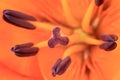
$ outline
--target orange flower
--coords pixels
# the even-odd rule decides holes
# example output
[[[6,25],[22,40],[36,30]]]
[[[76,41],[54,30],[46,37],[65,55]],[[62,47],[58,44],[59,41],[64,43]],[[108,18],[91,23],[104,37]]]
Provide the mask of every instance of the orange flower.
[[[0,33],[2,34],[0,38],[0,45],[1,43],[0,49],[1,53],[0,58],[0,79],[3,80],[38,80],[42,79],[47,80],[88,80],[86,79],[93,80],[119,80],[120,78],[119,76],[120,72],[119,68],[120,66],[119,62],[120,58],[119,51],[120,47],[119,46],[119,29],[120,31],[119,24],[120,20],[119,19],[120,15],[119,14],[120,5],[119,7],[120,1],[118,0],[83,0],[85,1],[77,0],[35,0],[20,0],[16,1],[6,0],[0,0],[0,10],[1,18],[0,16],[1,29]]]

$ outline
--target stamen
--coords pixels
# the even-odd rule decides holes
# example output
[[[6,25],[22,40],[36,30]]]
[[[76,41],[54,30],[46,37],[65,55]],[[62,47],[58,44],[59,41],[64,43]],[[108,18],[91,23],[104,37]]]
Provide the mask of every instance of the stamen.
[[[39,50],[39,48],[37,47],[33,47],[31,48],[23,48],[15,50],[15,55],[20,57],[24,57],[33,56],[37,54]]]
[[[87,44],[96,45],[100,45],[104,43],[104,41],[100,40],[98,40],[89,36],[86,37],[84,42]]]
[[[104,0],[95,0],[95,4],[98,6],[102,5],[104,2]]]
[[[66,71],[69,66],[71,62],[71,60],[69,56],[68,56],[63,60],[61,62],[61,59],[58,59],[54,66],[53,65],[52,72],[53,76],[60,75],[61,75]]]
[[[43,29],[51,32],[55,27],[56,25],[45,22],[32,21],[29,21],[30,23],[35,25],[37,30],[39,30]],[[60,29],[61,27],[62,32],[64,32],[64,34],[70,35],[72,33],[72,29],[64,26],[65,27],[61,26]],[[57,24],[57,26],[58,26],[58,25]]]
[[[29,42],[31,43],[28,43],[16,45],[10,49],[16,54],[14,55],[16,55],[20,57],[24,57],[33,56],[38,53],[39,49],[38,47],[32,47],[33,45],[33,43]]]
[[[64,13],[68,22],[68,24],[69,24],[73,27],[78,27],[79,26],[79,22],[75,19],[70,11],[69,6],[67,0],[61,0],[62,5],[63,7]]]
[[[17,50],[15,49],[24,48],[28,48],[33,46],[34,44],[32,42],[28,42],[30,43],[20,44],[16,45],[10,49],[13,51]]]
[[[42,42],[40,42],[33,46],[36,47],[40,48],[47,47],[48,47],[48,40]]]
[[[28,22],[24,20],[18,18],[14,16],[6,14],[3,14],[3,19],[7,22],[20,27],[22,28],[31,29],[32,30],[36,28],[35,26]]]
[[[85,49],[85,45],[79,44],[81,45],[77,44],[79,45],[74,45],[67,48],[64,53],[62,59],[66,58],[67,56],[71,56],[71,55],[76,53],[77,52],[81,52]]]
[[[107,41],[107,42],[100,45],[100,48],[105,50],[108,51],[114,50],[117,46],[117,44],[118,43],[114,42],[118,40],[118,36],[114,35],[115,34],[109,35],[103,34],[100,36],[103,41]]]
[[[109,42],[105,43],[99,46],[100,48],[105,50],[108,51],[114,50],[117,46],[117,43],[115,42]]]
[[[104,41],[115,41],[114,38],[109,35],[103,34],[99,37]]]
[[[118,36],[113,34],[110,34],[111,38],[115,41],[119,40],[118,39]]]
[[[68,44],[69,40],[68,37],[62,37],[60,34],[60,28],[59,27],[55,27],[57,28],[53,29],[53,37],[52,38],[48,40],[48,45],[50,48],[54,48],[57,44],[65,45],[64,46]]]
[[[36,21],[36,19],[32,16],[26,14],[18,11],[6,9],[6,10],[3,11],[3,15],[7,15],[15,17],[21,19],[27,20]]]
[[[56,70],[59,65],[62,61],[61,59],[58,59],[52,68],[52,75],[55,76],[56,76],[57,72],[56,74]]]
[[[91,27],[90,24],[89,26],[90,22],[94,8],[95,7],[94,4],[94,0],[92,0],[92,1],[89,6],[87,10],[87,12],[86,12],[81,25],[83,30],[88,33],[92,33],[93,32]]]

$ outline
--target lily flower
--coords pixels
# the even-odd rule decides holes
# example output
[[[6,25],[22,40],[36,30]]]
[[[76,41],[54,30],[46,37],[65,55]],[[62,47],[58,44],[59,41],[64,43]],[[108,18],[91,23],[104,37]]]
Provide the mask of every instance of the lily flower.
[[[119,17],[120,19],[120,11],[119,13],[120,5],[120,0],[83,0],[85,1],[79,0],[19,0],[15,1],[7,0],[1,0],[0,3],[0,15],[1,13],[0,20],[1,25],[0,34],[1,32],[0,43],[1,44],[0,49],[1,53],[0,58],[0,79],[3,80],[43,80],[119,80],[120,71],[119,66],[120,68],[120,62],[119,64],[120,59],[119,50],[120,50],[119,43],[120,43],[119,36],[120,30],[119,26],[120,22]]]

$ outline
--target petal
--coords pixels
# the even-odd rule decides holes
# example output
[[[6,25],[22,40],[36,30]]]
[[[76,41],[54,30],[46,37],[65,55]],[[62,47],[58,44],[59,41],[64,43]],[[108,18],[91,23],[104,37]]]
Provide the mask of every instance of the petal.
[[[86,77],[83,69],[85,68],[85,65],[83,65],[83,54],[80,52],[75,53],[71,54],[71,60],[72,62],[68,68],[65,72],[64,74],[55,76],[54,78],[52,75],[52,68],[55,63],[58,59],[63,57],[63,55],[65,48],[60,47],[56,48],[52,48],[52,49],[47,48],[41,49],[41,50],[40,52],[45,54],[40,54],[38,55],[39,65],[41,69],[43,75],[45,76],[43,77],[49,80],[71,80],[75,79],[76,80],[81,80],[79,79],[83,80],[87,78]],[[82,74],[82,78],[81,76]]]
[[[96,76],[96,79],[94,80],[112,80],[115,75],[116,77],[116,75],[118,72],[120,65],[120,53],[119,55],[120,49],[120,41],[118,38],[117,44],[117,48],[115,50],[111,51],[105,51],[101,49],[97,46],[98,47],[93,47],[91,50],[91,60],[93,65],[91,66],[95,68],[92,71],[94,72],[91,72],[91,80],[93,80],[93,75],[95,79]],[[119,37],[120,37],[119,32],[120,34],[120,26],[119,28],[120,24],[119,26],[120,20],[120,11],[119,13],[120,6],[115,4],[119,3],[118,4],[120,3],[118,0],[113,0],[115,1],[111,2],[111,5],[106,9],[107,10],[103,12],[103,15],[105,15],[102,19],[102,21],[100,25],[97,30],[97,32],[98,36],[102,34],[114,34],[118,36]],[[120,79],[115,79],[118,80]]]
[[[14,53],[12,53],[10,49],[14,46],[14,45],[23,43],[28,42],[32,42],[36,43],[40,41],[42,41],[48,38],[49,35],[45,34],[41,35],[40,34],[44,33],[48,33],[42,30],[37,31],[35,30],[28,30],[15,27],[15,26],[5,22],[2,18],[2,11],[7,8],[15,9],[16,10],[20,10],[16,8],[18,7],[10,7],[8,3],[11,2],[11,5],[13,4],[14,5],[20,3],[26,3],[27,5],[27,2],[21,2],[21,0],[16,3],[12,3],[13,2],[15,1],[10,2],[12,1],[8,0],[3,0],[2,2],[1,0],[0,6],[1,4],[0,11],[0,35],[1,33],[0,40],[0,52],[1,50],[0,58],[0,62],[4,63],[7,66],[12,70],[22,74],[30,76],[34,76],[38,77],[42,75],[40,75],[40,70],[38,66],[37,59],[36,57],[31,57],[21,58],[14,55]],[[39,35],[40,36],[35,36],[35,35]],[[44,39],[42,38],[40,37],[44,37]],[[25,9],[20,9],[23,10]]]
[[[0,79],[3,80],[9,80],[7,79],[12,80],[13,80],[13,78],[16,80],[41,80],[39,79],[43,80],[42,79],[41,77],[36,77],[28,76],[18,73],[17,72],[10,69],[6,66],[4,64],[0,63]],[[7,74],[7,78],[6,76]]]
[[[80,22],[82,20],[85,13],[89,5],[91,0],[83,0],[85,1],[81,0],[67,0],[68,4],[70,8],[70,10],[73,16]]]

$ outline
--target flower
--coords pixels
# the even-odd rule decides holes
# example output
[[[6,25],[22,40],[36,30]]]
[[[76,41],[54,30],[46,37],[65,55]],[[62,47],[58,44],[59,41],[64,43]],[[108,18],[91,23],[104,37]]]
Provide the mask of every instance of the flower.
[[[86,79],[95,80],[119,80],[119,66],[120,68],[119,62],[120,58],[119,51],[119,15],[119,10],[120,6],[115,4],[119,4],[119,0],[83,0],[85,1],[77,0],[51,0],[53,1],[47,0],[30,0],[22,1],[20,0],[12,2],[9,0],[0,1],[1,7],[0,6],[1,17],[1,34],[6,34],[1,36],[1,46],[0,50],[2,54],[0,58],[1,64],[1,71],[4,71],[0,75],[1,80],[4,80],[8,78],[13,80],[13,78],[16,80],[38,80],[42,78],[41,73],[44,79],[45,80],[88,80]],[[5,77],[6,74],[9,77]]]

